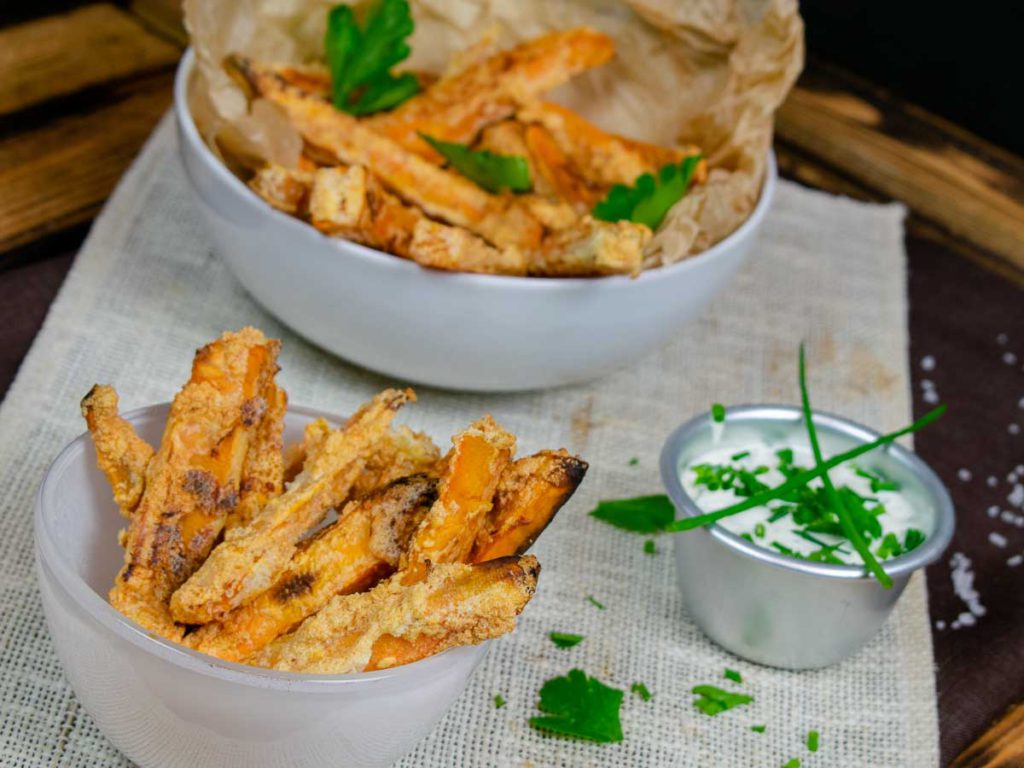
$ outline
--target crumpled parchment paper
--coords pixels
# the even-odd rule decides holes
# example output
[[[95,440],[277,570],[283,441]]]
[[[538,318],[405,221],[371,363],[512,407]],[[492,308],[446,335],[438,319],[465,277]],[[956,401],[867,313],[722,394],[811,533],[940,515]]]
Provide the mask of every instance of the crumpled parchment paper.
[[[803,67],[803,26],[795,0],[461,0],[410,0],[416,27],[411,43],[413,55],[399,67],[443,73],[451,57],[489,34],[500,48],[555,30],[584,25],[604,31],[615,40],[617,55],[610,63],[581,75],[549,95],[552,100],[572,108],[605,129],[664,145],[697,144],[709,160],[709,181],[695,188],[671,210],[647,249],[645,267],[669,264],[706,249],[739,227],[756,205],[772,140],[773,116]],[[277,108],[258,99],[250,108],[243,94],[220,66],[230,52],[279,63],[305,63],[322,58],[327,10],[336,3],[322,0],[184,0],[185,14],[198,62],[191,89],[191,110],[207,142],[225,155],[295,165],[302,140]]]

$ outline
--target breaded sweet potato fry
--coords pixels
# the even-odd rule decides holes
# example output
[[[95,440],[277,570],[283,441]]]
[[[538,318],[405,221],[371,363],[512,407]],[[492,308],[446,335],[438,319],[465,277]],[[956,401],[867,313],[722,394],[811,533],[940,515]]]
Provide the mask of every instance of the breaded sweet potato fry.
[[[305,170],[290,169],[274,164],[268,164],[256,172],[248,183],[249,187],[274,208],[295,216],[305,216],[308,209],[310,193],[313,183],[313,173]]]
[[[415,226],[408,249],[408,257],[422,266],[439,270],[469,272],[483,274],[525,275],[529,260],[523,251],[513,246],[503,248],[492,246],[482,238],[461,227],[449,225],[423,218]]]
[[[225,532],[246,525],[272,499],[280,495],[283,489],[284,473],[282,437],[288,400],[286,392],[271,381],[265,391],[266,411],[250,445],[241,474],[238,504],[225,520]]]
[[[421,474],[400,479],[366,497],[348,503],[335,522],[301,544],[285,571],[278,576],[271,587],[252,601],[231,611],[219,622],[210,622],[186,637],[186,644],[195,649],[230,661],[242,661],[320,609],[335,595],[355,592],[370,588],[394,571],[414,529],[436,497],[436,480]]]
[[[130,517],[136,508],[143,493],[146,469],[154,453],[153,448],[136,434],[132,425],[121,417],[118,410],[118,395],[112,386],[95,385],[81,402],[81,409],[88,426],[96,452],[98,468],[103,472],[112,488],[114,500],[125,517]]]
[[[287,566],[301,537],[322,521],[328,510],[344,502],[363,469],[374,445],[387,430],[396,411],[415,396],[412,392],[390,389],[382,392],[350,418],[344,427],[331,433],[306,460],[302,471],[284,493],[271,501],[248,525],[234,529],[231,537],[217,546],[203,564],[171,597],[170,610],[178,622],[194,624],[220,619],[233,609],[248,602],[267,589]]]
[[[499,559],[473,566],[460,563],[435,565],[425,579],[413,585],[403,585],[400,573],[368,592],[335,597],[319,612],[302,623],[296,631],[272,643],[246,660],[251,664],[283,670],[324,674],[339,674],[385,668],[409,663],[457,645],[475,644],[504,634],[514,629],[515,619],[535,592],[540,566],[533,556]]]
[[[585,214],[576,225],[549,234],[541,247],[531,254],[530,274],[541,276],[590,276],[620,274],[636,275],[642,268],[643,251],[652,236],[651,230],[644,225],[624,220],[615,222],[597,220]]]
[[[388,138],[377,133],[355,118],[336,109],[324,100],[311,96],[289,85],[273,72],[242,57],[229,58],[227,66],[247,80],[256,93],[282,107],[307,144],[333,157],[336,163],[365,166],[398,196],[422,209],[429,215],[472,230],[499,246],[535,247],[540,242],[542,227],[514,197],[492,195],[459,174],[445,170],[404,148]]]
[[[175,624],[168,609],[168,599],[206,557],[238,499],[238,486],[249,443],[267,408],[261,395],[276,371],[277,341],[268,341],[259,331],[248,327],[237,333],[228,333],[196,352],[191,378],[172,403],[160,448],[148,464],[143,494],[125,537],[125,562],[108,597],[117,610],[152,631],[174,640],[181,638],[182,629]]]
[[[440,156],[418,136],[422,132],[440,140],[468,143],[486,126],[511,116],[518,105],[562,84],[580,72],[603,64],[614,55],[614,43],[607,35],[588,28],[578,28],[548,34],[499,52],[444,78],[390,112],[375,116],[366,121],[369,127],[421,156],[436,162]]]
[[[536,539],[581,483],[588,467],[587,463],[563,450],[545,451],[515,461],[504,472],[499,483],[490,522],[478,537],[469,561],[476,563],[507,556],[523,554]]]
[[[410,584],[425,578],[431,565],[465,561],[471,552],[480,529],[486,522],[500,477],[508,465],[515,446],[515,437],[499,426],[490,416],[486,416],[453,438],[453,446],[440,482],[438,498],[415,533],[402,563],[404,583]]]
[[[543,126],[545,132],[581,177],[594,186],[607,188],[615,184],[633,184],[642,173],[654,173],[667,163],[680,163],[686,156],[699,153],[698,148],[672,149],[606,132],[567,108],[552,103],[536,102],[527,104],[517,112],[517,119],[527,123]],[[706,179],[707,163],[703,160],[694,173],[694,183],[701,183]]]
[[[420,474],[436,478],[439,472],[440,451],[429,436],[421,432],[415,432],[404,424],[389,431],[378,443],[373,454],[368,460],[364,470],[352,488],[352,498],[358,498],[382,488],[399,479]]]
[[[305,426],[303,440],[287,447],[284,452],[284,483],[291,483],[302,470],[307,457],[316,453],[323,442],[333,429],[326,419],[320,417]]]

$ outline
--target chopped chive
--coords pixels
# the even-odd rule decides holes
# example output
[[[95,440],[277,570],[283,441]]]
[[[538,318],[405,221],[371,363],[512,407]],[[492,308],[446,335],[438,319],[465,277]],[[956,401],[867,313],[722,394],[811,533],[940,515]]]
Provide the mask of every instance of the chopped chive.
[[[644,546],[644,552],[649,555],[656,555],[657,552],[654,540],[650,539],[645,541]]]
[[[731,455],[730,460],[735,462],[747,457],[751,455],[751,451],[744,451]]]
[[[900,437],[918,431],[941,417],[947,410],[946,405],[940,405],[911,424],[901,429],[884,435],[833,457],[813,469],[802,470],[777,487],[758,493],[732,506],[697,516],[678,519],[665,526],[665,531],[678,532],[706,526],[719,520],[778,499],[797,489],[801,488],[827,471],[855,458],[892,443]]]
[[[754,528],[754,535],[758,538],[764,538],[766,534],[766,530],[763,523],[757,523]]]
[[[742,677],[740,673],[727,667],[724,671],[724,677],[734,682],[738,683],[742,683]]]
[[[494,695],[494,704],[496,709],[499,709],[505,706],[506,702],[505,698],[500,694]]]
[[[635,682],[631,687],[631,691],[639,696],[643,701],[647,702],[652,699],[652,695],[644,683],[640,682]]]
[[[807,736],[807,747],[810,752],[817,752],[819,747],[819,733],[815,730],[810,730]]]
[[[635,466],[639,464],[639,458],[637,457],[633,457],[629,459],[628,464],[630,466]]]
[[[764,733],[766,729],[766,725],[751,725],[751,731],[758,733]]]
[[[805,348],[801,343],[799,353],[799,380],[803,413],[816,468],[822,468],[821,480],[828,500],[838,517],[844,533],[860,555],[867,569],[873,573],[884,588],[889,589],[893,584],[892,580],[879,563],[853,521],[853,514],[847,500],[840,497],[828,474],[828,470],[824,466],[824,461],[813,419],[806,379]]]
[[[714,422],[719,423],[725,422],[726,408],[720,403],[714,403],[711,408],[711,415]]]
[[[781,767],[784,768],[800,768],[801,764],[800,760],[794,757]]]
[[[581,635],[553,631],[549,633],[549,638],[558,648],[565,649],[571,648],[579,644],[585,638]]]
[[[600,610],[605,610],[606,606],[590,595],[587,595],[585,600]]]
[[[752,544],[755,543],[753,538],[750,533],[744,533],[740,535],[740,537],[745,540]]]
[[[773,523],[786,516],[790,511],[790,507],[780,507],[776,509],[768,519],[768,523]]]

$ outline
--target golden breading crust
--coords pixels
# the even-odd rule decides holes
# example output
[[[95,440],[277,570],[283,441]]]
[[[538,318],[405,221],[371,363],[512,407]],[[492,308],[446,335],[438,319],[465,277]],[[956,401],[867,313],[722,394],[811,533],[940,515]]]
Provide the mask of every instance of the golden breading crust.
[[[337,521],[302,543],[286,569],[268,589],[251,602],[230,612],[219,622],[208,623],[186,637],[186,644],[195,649],[230,661],[240,661],[257,651],[323,607],[333,596],[367,590],[395,569],[413,531],[436,497],[436,480],[423,475],[402,478],[360,500],[349,502]]]
[[[440,80],[431,87],[389,112],[369,118],[366,124],[375,131],[395,141],[408,150],[436,162],[440,159],[436,152],[419,137],[420,132],[445,141],[471,143],[484,127],[511,116],[519,104],[564,83],[584,70],[603,64],[614,55],[614,43],[607,35],[588,28],[578,28],[548,34],[496,53]]]
[[[535,592],[540,566],[533,556],[501,558],[474,566],[457,563],[434,566],[424,580],[412,585],[404,585],[399,574],[366,593],[335,597],[315,615],[304,621],[294,633],[284,636],[246,660],[250,664],[282,670],[323,674],[340,674],[384,668],[409,663],[454,646],[479,643],[514,630],[515,619]]]
[[[312,187],[314,174],[309,171],[285,168],[271,163],[258,170],[247,185],[273,207],[294,216],[305,216],[308,210],[310,193]]]
[[[415,225],[408,251],[408,257],[422,266],[434,269],[488,274],[525,275],[529,260],[525,253],[516,247],[496,248],[465,228],[451,226],[424,218]]]
[[[261,395],[276,372],[277,341],[268,341],[259,331],[248,327],[237,333],[228,333],[196,352],[191,378],[172,403],[160,448],[148,464],[144,491],[125,537],[125,562],[108,597],[117,610],[152,631],[174,640],[180,639],[183,629],[175,624],[168,609],[168,599],[206,557],[238,499],[238,485],[251,438],[261,421],[267,405]]]
[[[541,247],[531,254],[530,274],[541,276],[559,276],[563,277],[623,274],[637,275],[642,270],[643,250],[652,237],[652,232],[647,226],[627,221],[607,222],[585,215],[575,225],[549,234]]]
[[[402,391],[390,389],[382,392],[355,414],[343,428],[330,433],[313,454],[308,456],[302,471],[284,493],[273,500],[246,526],[234,529],[231,537],[217,546],[203,564],[171,597],[170,610],[178,622],[200,624],[220,619],[233,609],[248,602],[267,589],[287,566],[301,537],[322,521],[329,510],[344,502],[362,471],[373,447],[387,430],[396,410],[415,397],[411,390]]]
[[[515,437],[497,424],[490,416],[486,416],[453,438],[453,447],[447,459],[445,470],[440,482],[438,498],[414,535],[402,564],[404,582],[408,584],[424,579],[431,565],[466,561],[481,528],[486,523],[498,483],[515,449]]]
[[[588,463],[562,449],[557,451],[544,451],[517,460],[507,467],[500,479],[489,524],[481,530],[468,562],[481,562],[506,556],[524,554],[582,482],[588,467]]]
[[[284,480],[283,445],[283,429],[288,400],[285,390],[270,381],[265,394],[267,409],[246,456],[239,487],[239,502],[235,509],[229,514],[225,523],[225,533],[241,526],[248,524],[267,503],[281,494]]]
[[[414,431],[402,424],[385,434],[366,463],[366,467],[352,488],[352,498],[358,498],[385,487],[398,479],[421,474],[436,478],[438,474],[441,458],[439,449],[430,437],[424,433]]]
[[[132,425],[121,417],[118,410],[118,396],[113,387],[96,384],[82,401],[81,408],[95,447],[98,467],[105,475],[112,488],[114,500],[125,517],[130,517],[136,508],[143,493],[146,469],[154,453],[153,448],[136,434]]]

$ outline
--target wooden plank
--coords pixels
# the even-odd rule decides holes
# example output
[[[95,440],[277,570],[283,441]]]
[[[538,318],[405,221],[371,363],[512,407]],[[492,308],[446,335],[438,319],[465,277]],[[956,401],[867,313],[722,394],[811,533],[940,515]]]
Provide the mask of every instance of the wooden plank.
[[[162,37],[181,47],[188,45],[188,34],[184,27],[181,0],[130,0],[128,8],[147,28]]]
[[[950,768],[1018,768],[1024,764],[1024,705],[1019,705],[1013,708],[957,758],[951,763]]]
[[[171,102],[172,73],[167,71],[112,88],[93,112],[56,118],[37,130],[0,139],[0,208],[0,253],[93,218]]]
[[[181,53],[176,47],[148,31],[134,18],[109,4],[93,4],[72,11],[0,30],[0,114],[9,114],[57,97],[69,95],[93,86],[172,67]]]
[[[902,200],[923,218],[1001,258],[1015,269],[1024,270],[1024,161],[932,115],[911,107],[880,90],[858,90],[855,82],[812,70],[793,91],[777,115],[777,133],[782,139],[862,185],[891,198]]]

